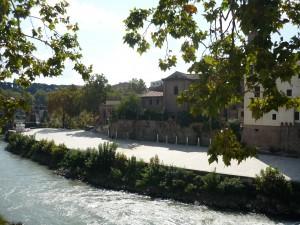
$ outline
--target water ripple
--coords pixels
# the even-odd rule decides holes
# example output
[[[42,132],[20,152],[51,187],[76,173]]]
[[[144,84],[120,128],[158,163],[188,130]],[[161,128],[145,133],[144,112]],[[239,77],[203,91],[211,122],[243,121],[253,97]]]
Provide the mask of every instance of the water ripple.
[[[76,225],[234,225],[238,224],[249,225],[290,225],[293,223],[273,221],[265,216],[251,213],[247,214],[237,213],[228,213],[211,210],[204,206],[196,206],[178,203],[173,201],[163,200],[151,200],[150,198],[129,193],[97,189],[84,184],[78,181],[71,181],[55,175],[51,171],[28,160],[20,159],[19,157],[3,151],[4,144],[0,142],[0,213],[9,219],[15,221],[21,221],[28,225],[65,225],[69,224]]]

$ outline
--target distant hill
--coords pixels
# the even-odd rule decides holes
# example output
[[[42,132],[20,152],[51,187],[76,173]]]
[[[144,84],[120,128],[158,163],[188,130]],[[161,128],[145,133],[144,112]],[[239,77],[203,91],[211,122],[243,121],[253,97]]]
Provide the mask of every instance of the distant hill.
[[[42,90],[46,92],[51,92],[61,88],[63,88],[71,86],[72,85],[61,85],[49,84],[37,83],[33,83],[26,89],[30,94],[34,95],[38,90]],[[18,92],[25,89],[22,88],[18,85],[14,83],[8,82],[0,82],[0,89],[5,90],[10,90]]]

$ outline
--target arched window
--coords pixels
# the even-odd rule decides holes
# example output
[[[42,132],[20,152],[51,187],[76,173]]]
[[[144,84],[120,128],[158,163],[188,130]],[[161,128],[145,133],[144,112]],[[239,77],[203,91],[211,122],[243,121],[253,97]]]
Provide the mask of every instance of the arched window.
[[[176,85],[174,88],[174,95],[178,95],[178,87]]]

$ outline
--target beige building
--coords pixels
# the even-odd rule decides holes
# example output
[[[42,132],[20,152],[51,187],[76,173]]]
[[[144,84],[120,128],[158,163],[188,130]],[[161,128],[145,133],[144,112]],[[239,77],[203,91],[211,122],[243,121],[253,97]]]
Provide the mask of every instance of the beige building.
[[[152,110],[158,112],[162,112],[163,108],[163,92],[154,91],[150,91],[142,95],[141,96],[141,103],[143,108],[145,109]]]
[[[252,112],[248,108],[249,103],[250,105],[251,98],[257,98],[262,97],[263,93],[263,89],[261,86],[257,86],[252,92],[247,92],[244,97],[244,117],[243,140],[246,144],[253,145],[265,149],[275,149],[289,151],[299,151],[300,141],[300,128],[299,111],[292,109],[280,108],[276,111],[277,110],[272,110],[271,112],[264,114],[262,118],[255,120],[252,116]],[[292,78],[291,83],[277,81],[277,85],[278,89],[290,97],[300,97],[300,77],[296,76]]]
[[[185,90],[189,88],[190,84],[199,80],[198,75],[192,74],[187,74],[177,71],[165,78],[161,82],[157,81],[152,83],[158,84],[162,84],[162,91],[154,91],[152,90],[142,95],[141,96],[142,107],[145,109],[151,110],[159,112],[165,112],[169,115],[176,116],[178,113],[189,110],[188,104],[186,103],[179,105],[177,101],[177,97]],[[223,115],[226,120],[238,120],[242,121],[242,106],[236,105],[224,111],[224,115]]]
[[[185,90],[187,90],[190,84],[198,80],[198,75],[192,75],[186,74],[176,71],[176,72],[167,77],[163,79],[163,96],[164,94],[163,104],[165,112],[172,114],[176,114],[183,111],[188,111],[188,106],[186,103],[182,105],[178,105],[177,100],[178,95]]]
[[[175,115],[180,112],[188,110],[188,104],[179,105],[177,102],[177,97],[182,91],[187,90],[190,84],[198,80],[198,75],[191,75],[183,73],[177,71],[165,78],[160,81],[152,82],[150,91],[142,95],[141,96],[142,107],[145,109],[152,110],[158,112],[165,112],[171,115]],[[152,88],[156,85],[160,88],[158,90],[162,89],[162,91],[153,91],[156,89]]]

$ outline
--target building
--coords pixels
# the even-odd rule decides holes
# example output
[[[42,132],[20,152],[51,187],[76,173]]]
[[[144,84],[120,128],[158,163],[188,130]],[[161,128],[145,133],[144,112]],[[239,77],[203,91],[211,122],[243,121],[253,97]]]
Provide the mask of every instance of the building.
[[[141,103],[143,108],[149,110],[155,111],[158,112],[162,112],[163,110],[163,92],[154,91],[150,91],[140,96],[141,98]]]
[[[188,89],[189,85],[199,79],[197,75],[193,75],[182,73],[177,71],[165,78],[160,81],[151,82],[151,85],[148,92],[140,96],[141,97],[142,107],[145,109],[154,111],[167,113],[167,114],[176,116],[179,112],[188,111],[188,104],[179,105],[177,102],[177,98],[180,93]]]
[[[163,79],[163,96],[164,96],[163,100],[163,104],[165,112],[176,115],[178,113],[184,111],[188,111],[188,106],[186,103],[182,105],[178,105],[177,100],[178,95],[185,90],[187,90],[191,83],[192,83],[198,80],[198,75],[195,75],[187,74],[176,71],[176,72],[167,77]]]
[[[150,88],[155,88],[159,87],[163,85],[163,81],[161,80],[157,80],[159,81],[154,81],[150,83]]]
[[[272,110],[271,112],[264,114],[262,118],[255,120],[252,116],[252,112],[247,108],[252,98],[260,98],[263,94],[263,89],[261,86],[257,86],[253,91],[245,94],[244,99],[244,120],[242,141],[249,145],[257,146],[262,149],[287,151],[298,151],[300,154],[300,128],[299,111],[292,109],[280,108],[277,110]],[[294,76],[290,83],[277,81],[277,86],[280,91],[291,97],[300,97],[300,76]]]
[[[154,91],[163,92],[163,81],[161,80],[157,81],[155,81],[150,83],[149,91]]]
[[[151,110],[159,112],[164,112],[172,116],[177,116],[181,112],[188,111],[189,107],[187,103],[180,105],[178,104],[177,99],[178,95],[185,90],[187,90],[192,83],[199,81],[198,75],[192,74],[187,74],[180,72],[176,71],[166,78],[162,79],[162,83],[158,81],[154,82],[152,86],[162,87],[160,91],[154,91],[155,89],[148,88],[150,89],[150,91],[141,96],[142,107],[145,109]],[[223,115],[226,120],[237,120],[241,121],[242,113],[242,105],[235,105],[230,108],[225,110]]]

